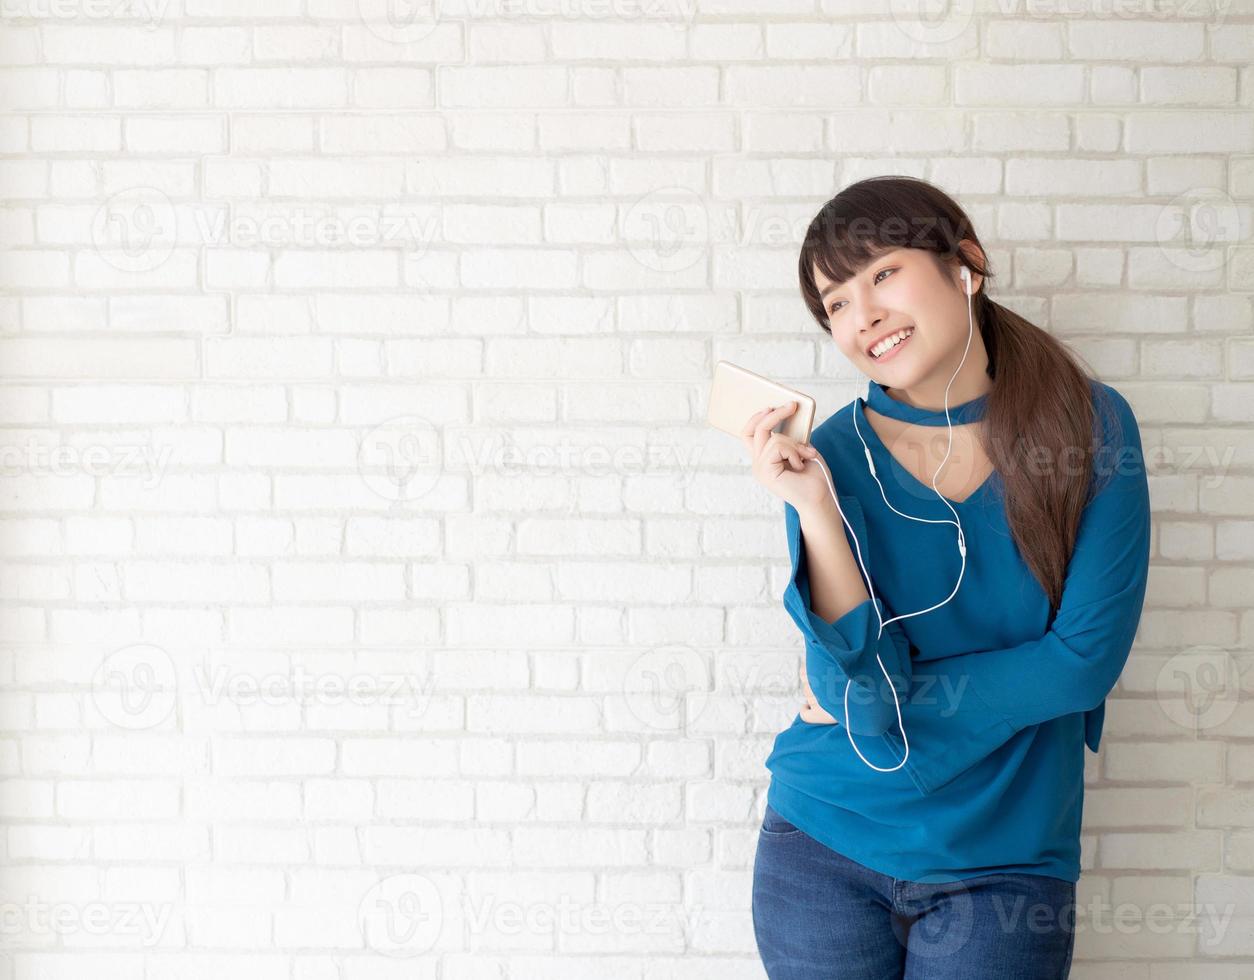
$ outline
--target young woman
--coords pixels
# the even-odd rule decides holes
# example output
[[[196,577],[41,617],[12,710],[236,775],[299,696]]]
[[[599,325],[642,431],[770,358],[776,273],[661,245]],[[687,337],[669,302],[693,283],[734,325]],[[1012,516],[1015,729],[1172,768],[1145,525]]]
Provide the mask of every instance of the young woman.
[[[780,406],[750,418],[743,434],[757,480],[782,499],[792,569],[783,603],[804,637],[804,705],[791,726],[778,735],[766,764],[772,775],[755,858],[752,908],[757,946],[771,980],[1066,978],[1074,949],[1085,746],[1097,752],[1106,702],[1129,654],[1143,606],[1151,541],[1148,490],[1136,417],[1121,394],[1083,371],[1068,347],[987,296],[988,262],[966,212],[940,190],[921,180],[886,176],[855,183],[826,204],[808,229],[798,262],[802,294],[811,313],[845,358],[870,379],[865,403],[857,398],[814,429],[808,446],[771,431],[795,406]]]

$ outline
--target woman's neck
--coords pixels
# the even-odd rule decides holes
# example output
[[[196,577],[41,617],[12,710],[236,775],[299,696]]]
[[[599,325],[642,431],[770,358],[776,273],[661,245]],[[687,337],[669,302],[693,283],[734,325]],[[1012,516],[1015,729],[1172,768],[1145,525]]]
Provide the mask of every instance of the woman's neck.
[[[945,394],[948,385],[948,403],[950,407],[961,404],[990,392],[993,387],[993,380],[987,372],[988,360],[982,345],[977,352],[973,345],[959,374],[953,378],[953,367],[944,364],[932,375],[907,389],[885,387],[886,393],[895,400],[907,405],[929,411],[944,411],[946,405]]]

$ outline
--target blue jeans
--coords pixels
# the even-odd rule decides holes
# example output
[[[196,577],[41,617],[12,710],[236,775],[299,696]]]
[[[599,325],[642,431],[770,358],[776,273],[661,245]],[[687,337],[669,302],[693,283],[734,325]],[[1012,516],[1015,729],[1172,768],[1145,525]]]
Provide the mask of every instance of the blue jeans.
[[[951,881],[913,882],[876,872],[826,847],[787,821],[768,805],[760,829],[753,872],[752,917],[758,951],[770,980],[1058,980],[1068,977],[1074,945],[1076,884],[1057,877],[1016,873],[998,873]]]

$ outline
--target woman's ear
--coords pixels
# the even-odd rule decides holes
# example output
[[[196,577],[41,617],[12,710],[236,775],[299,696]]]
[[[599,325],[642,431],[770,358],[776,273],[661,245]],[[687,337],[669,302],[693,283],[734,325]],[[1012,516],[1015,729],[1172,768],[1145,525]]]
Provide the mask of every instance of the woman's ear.
[[[958,269],[954,270],[954,275],[958,275],[958,290],[964,289],[961,274],[963,265],[971,271],[971,292],[978,292],[984,281],[984,277],[976,271],[976,265],[984,269],[987,259],[984,255],[983,249],[967,238],[963,238],[962,243],[958,247],[958,254],[956,262]]]
[[[971,295],[978,294],[985,277],[975,271],[972,260],[977,260],[982,268],[984,264],[984,257],[982,251],[968,240],[964,240],[959,247],[956,263],[955,273],[959,290],[965,295],[966,285],[961,275],[962,268],[966,267],[970,271],[971,281]]]

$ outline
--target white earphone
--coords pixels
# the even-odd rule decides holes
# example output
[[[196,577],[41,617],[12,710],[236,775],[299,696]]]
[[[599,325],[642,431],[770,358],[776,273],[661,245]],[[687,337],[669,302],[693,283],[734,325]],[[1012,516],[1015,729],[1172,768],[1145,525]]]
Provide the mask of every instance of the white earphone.
[[[857,556],[879,624],[877,643],[887,623],[929,612],[947,603],[957,592],[965,570],[967,551],[963,531],[957,514],[949,500],[940,493],[936,486],[936,478],[948,460],[952,446],[952,425],[948,408],[949,388],[965,360],[973,334],[973,293],[971,271],[964,264],[959,270],[968,300],[969,330],[966,349],[945,391],[945,410],[949,441],[945,456],[932,479],[933,490],[954,516],[953,521],[918,518],[899,511],[889,503],[879,479],[869,450],[857,424],[857,399],[851,406],[854,427],[862,444],[869,471],[879,487],[885,504],[896,513],[911,520],[927,523],[954,524],[957,528],[957,540],[961,563],[958,579],[950,595],[943,601],[924,609],[883,620],[876,604],[873,585],[863,562],[857,537],[842,510],[829,472],[818,456],[829,489],[838,511],[854,542]],[[898,765],[890,769],[881,768],[869,762],[858,748],[849,729],[848,693],[850,680],[846,682],[844,698],[846,732],[852,746],[865,764],[879,772],[892,772],[904,765],[909,755],[909,744],[901,714],[900,703],[894,686],[877,652],[876,658],[893,695],[899,724],[906,753]]]

